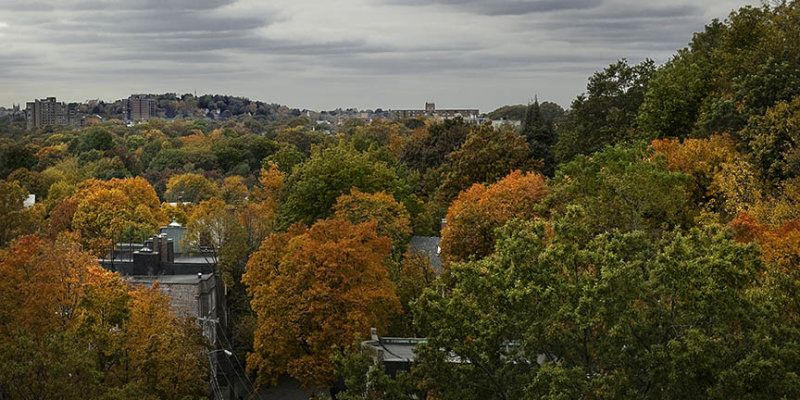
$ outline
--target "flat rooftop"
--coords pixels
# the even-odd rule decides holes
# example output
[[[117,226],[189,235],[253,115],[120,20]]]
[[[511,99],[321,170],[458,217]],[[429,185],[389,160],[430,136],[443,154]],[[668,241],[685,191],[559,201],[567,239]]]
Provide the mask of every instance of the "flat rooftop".
[[[418,344],[425,343],[427,339],[421,338],[406,338],[382,337],[378,340],[372,340],[363,342],[363,345],[371,346],[377,350],[383,350],[383,361],[396,361],[409,362],[415,359],[414,349]]]
[[[198,282],[207,280],[211,278],[214,274],[209,273],[198,276],[197,274],[191,275],[192,274],[180,275],[164,275],[142,276],[126,276],[122,278],[129,282],[136,283],[151,284],[157,281],[160,282],[170,284],[197,284]]]
[[[179,264],[213,264],[213,260],[211,257],[197,256],[180,256],[175,258],[172,263]],[[123,263],[128,262],[132,262],[133,260],[131,256],[120,256],[114,258],[112,262],[118,262]],[[111,263],[112,261],[111,259],[102,259],[97,260],[102,263]]]

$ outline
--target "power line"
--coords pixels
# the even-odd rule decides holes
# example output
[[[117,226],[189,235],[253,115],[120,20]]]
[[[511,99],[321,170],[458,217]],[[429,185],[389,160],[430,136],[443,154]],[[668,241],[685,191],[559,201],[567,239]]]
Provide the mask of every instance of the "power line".
[[[225,352],[229,359],[229,362],[233,370],[240,382],[250,393],[251,397],[260,399],[260,397],[256,391],[254,385],[247,375],[240,361],[233,350],[233,347],[231,342],[226,335],[225,330],[217,319],[205,318],[198,318],[203,322],[207,322],[216,323],[219,329],[216,330],[221,334],[225,344],[231,350],[220,349]],[[230,359],[231,354],[236,360],[236,364]],[[242,374],[237,370],[236,365],[242,370]]]

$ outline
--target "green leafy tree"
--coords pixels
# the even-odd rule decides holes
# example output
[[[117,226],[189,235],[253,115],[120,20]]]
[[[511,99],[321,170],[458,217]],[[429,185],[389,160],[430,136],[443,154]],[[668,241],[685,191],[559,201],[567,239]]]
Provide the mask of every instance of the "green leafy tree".
[[[0,221],[4,221],[0,225],[0,247],[5,247],[9,243],[11,239],[18,235],[20,231],[24,229],[25,219],[23,203],[29,193],[15,181],[13,182],[0,181]]]
[[[658,70],[651,82],[638,115],[637,120],[646,138],[651,139],[670,137],[685,138],[691,133],[699,113],[699,108],[709,89],[709,67],[703,58],[694,56],[684,49]],[[707,31],[706,35],[714,34]]]
[[[51,182],[48,181],[47,177],[43,174],[35,171],[31,171],[23,168],[21,168],[12,172],[7,179],[9,181],[17,181],[31,194],[35,194],[37,202],[45,199]]]
[[[669,171],[664,157],[646,158],[646,152],[636,148],[628,148],[618,145],[596,153],[590,157],[580,156],[571,162],[560,167],[552,183],[547,205],[551,210],[563,213],[573,208],[580,208],[583,212],[569,214],[574,218],[580,219],[574,223],[591,236],[611,230],[631,231],[640,230],[656,235],[663,230],[678,226],[688,226],[691,222],[691,216],[687,214],[691,178],[681,173]]]
[[[572,109],[560,132],[555,152],[556,159],[560,162],[567,162],[579,155],[587,155],[595,152],[606,146],[630,141],[638,138],[636,116],[656,67],[651,59],[636,65],[630,65],[624,58],[590,77],[587,86],[587,92],[579,96],[572,102]]]
[[[442,166],[443,180],[437,191],[436,198],[438,204],[444,208],[457,197],[459,192],[477,183],[484,184],[490,184],[504,177],[515,169],[529,170],[532,165],[528,157],[528,144],[525,138],[510,129],[495,130],[489,125],[485,124],[474,128],[470,131],[465,142],[458,149],[447,155],[447,163]]]
[[[456,265],[452,270],[453,290],[428,290],[416,304],[415,319],[428,334],[428,342],[418,348],[415,370],[422,388],[442,399],[578,398],[790,398],[798,396],[797,350],[789,332],[797,332],[797,320],[793,316],[783,321],[779,310],[791,307],[761,261],[756,247],[735,243],[731,231],[712,227],[665,233],[653,241],[645,232],[617,232],[595,236],[587,243],[573,233],[584,228],[557,218],[551,228],[540,223],[513,222],[502,229],[494,255],[484,259]]]
[[[771,184],[777,186],[783,181],[800,176],[800,131],[798,127],[800,123],[800,96],[789,103],[781,102],[768,109],[763,116],[753,117],[742,135],[750,140],[749,146],[752,150],[753,160],[762,177]]]
[[[398,176],[395,170],[384,162],[372,160],[368,154],[361,153],[343,141],[337,145],[327,148],[316,148],[306,162],[294,169],[286,183],[286,197],[281,209],[284,224],[300,221],[311,223],[316,220],[330,216],[333,212],[332,208],[339,196],[348,192],[354,187],[365,193],[384,191],[402,199],[408,191],[404,183]]]
[[[714,20],[700,33],[695,34],[688,48],[682,50],[655,74],[638,116],[640,127],[649,139],[672,137],[704,137],[715,134],[728,133],[739,142],[739,133],[752,117],[763,115],[767,109],[782,101],[788,102],[797,95],[800,78],[800,59],[796,56],[800,50],[800,25],[797,18],[800,12],[796,1],[764,3],[759,7],[746,6],[732,12],[725,21]]]
[[[552,176],[555,170],[555,160],[553,152],[553,147],[557,141],[554,129],[551,121],[546,121],[539,104],[538,98],[526,108],[525,118],[522,124],[521,134],[527,139],[529,146],[531,157],[535,160],[540,160],[542,164],[541,172],[548,176]]]
[[[425,128],[415,130],[406,141],[401,152],[400,160],[411,168],[420,171],[438,168],[444,161],[446,156],[464,143],[470,130],[470,125],[461,118],[454,118],[431,124]]]
[[[274,162],[280,171],[286,174],[290,174],[295,166],[301,164],[305,159],[305,155],[298,150],[294,145],[287,143],[281,143],[279,148],[275,153],[264,159],[262,165],[264,168],[268,168],[268,162]]]
[[[337,393],[335,398],[343,400],[399,400],[419,398],[425,398],[425,394],[416,388],[416,381],[408,373],[401,371],[393,377],[386,372],[383,365],[374,361],[372,355],[359,348],[361,343],[357,342],[346,352],[332,356],[336,367],[337,375],[344,384],[345,390]]]

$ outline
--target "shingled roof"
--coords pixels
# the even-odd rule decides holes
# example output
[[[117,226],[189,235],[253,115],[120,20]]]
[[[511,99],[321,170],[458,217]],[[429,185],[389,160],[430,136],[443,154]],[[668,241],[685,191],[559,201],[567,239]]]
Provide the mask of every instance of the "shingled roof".
[[[439,246],[441,239],[440,237],[412,236],[410,243],[411,249],[415,252],[425,255],[429,258],[431,265],[438,275],[442,272],[442,263],[439,255],[440,251]]]

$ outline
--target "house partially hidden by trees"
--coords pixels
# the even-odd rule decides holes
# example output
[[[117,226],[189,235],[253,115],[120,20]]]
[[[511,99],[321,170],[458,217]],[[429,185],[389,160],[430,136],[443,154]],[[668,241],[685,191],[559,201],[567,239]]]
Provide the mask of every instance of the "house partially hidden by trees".
[[[140,243],[119,243],[109,253],[107,258],[99,260],[103,267],[114,272],[119,272],[129,284],[152,287],[156,281],[160,290],[171,298],[171,306],[178,315],[193,317],[202,323],[204,334],[214,345],[218,342],[219,329],[224,329],[226,322],[224,287],[221,279],[215,272],[215,268],[212,258],[204,254],[193,254],[185,253],[180,243],[186,228],[174,221],[168,225],[160,228],[160,233]]]

